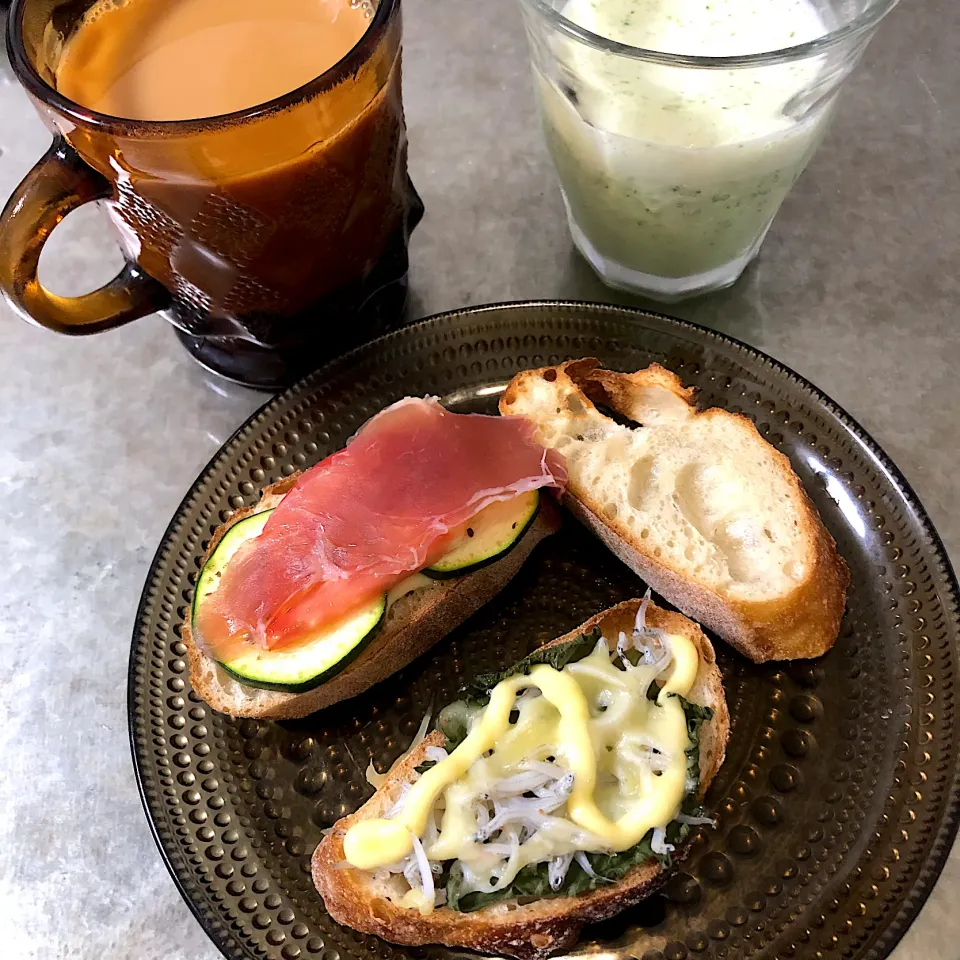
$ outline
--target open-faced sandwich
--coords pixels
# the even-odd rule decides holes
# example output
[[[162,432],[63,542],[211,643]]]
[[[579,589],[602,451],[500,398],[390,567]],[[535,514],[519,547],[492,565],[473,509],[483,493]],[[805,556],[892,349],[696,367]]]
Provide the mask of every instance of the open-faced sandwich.
[[[619,557],[668,601],[709,628],[755,662],[819,656],[831,648],[838,635],[849,578],[847,567],[786,457],[765,441],[748,418],[717,408],[698,411],[691,391],[671,372],[656,364],[628,375],[607,370],[592,358],[522,372],[510,382],[500,401],[501,413],[535,421],[537,441],[565,455],[569,479],[562,502]]]
[[[613,607],[499,674],[475,677],[460,700],[441,711],[437,729],[394,765],[372,798],[355,813],[340,820],[318,846],[313,858],[313,879],[333,919],[400,944],[437,943],[526,958],[542,958],[572,945],[585,922],[607,918],[650,894],[684,854],[692,827],[711,823],[700,802],[723,760],[730,722],[713,649],[701,630],[685,617],[636,599]]]
[[[497,593],[517,571],[537,542],[558,527],[558,515],[545,488],[561,489],[566,478],[562,457],[532,440],[532,425],[509,418],[449,413],[435,400],[407,399],[390,406],[367,422],[342,450],[302,473],[267,488],[257,506],[237,512],[217,533],[207,553],[184,632],[193,687],[213,708],[235,716],[290,719],[358,694],[412,661]]]

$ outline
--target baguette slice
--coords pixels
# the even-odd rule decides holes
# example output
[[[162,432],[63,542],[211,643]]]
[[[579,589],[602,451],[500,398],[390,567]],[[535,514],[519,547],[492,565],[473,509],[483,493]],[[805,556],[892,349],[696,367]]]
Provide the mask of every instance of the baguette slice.
[[[559,513],[549,495],[542,494],[538,514],[520,541],[501,559],[455,579],[433,581],[401,597],[389,607],[384,625],[366,649],[338,674],[316,688],[298,694],[246,686],[230,676],[201,649],[192,634],[189,616],[182,625],[192,687],[213,709],[232,716],[271,719],[295,719],[360,694],[413,661],[489,601],[513,578],[539,541],[560,527]],[[257,506],[240,510],[218,530],[205,556],[205,563],[229,527],[254,513],[274,508],[295,484],[299,475],[294,475],[265,488]]]
[[[691,390],[658,363],[629,375],[606,370],[593,358],[520,373],[509,384],[500,402],[501,414],[527,416],[537,424],[537,440],[564,453],[570,478],[563,502],[616,555],[669,602],[710,629],[755,662],[815,657],[829,650],[837,639],[849,578],[848,569],[786,457],[766,442],[749,419],[718,408],[697,411]],[[599,402],[637,425],[628,427],[599,411]]]
[[[538,960],[573,946],[584,923],[604,920],[651,895],[669,876],[656,860],[634,868],[621,881],[575,896],[548,897],[532,903],[504,902],[465,914],[441,906],[425,917],[418,910],[404,908],[379,895],[372,875],[344,865],[343,839],[350,826],[359,820],[381,816],[396,802],[402,784],[410,779],[429,746],[445,744],[445,737],[435,730],[414,750],[399,759],[375,794],[355,813],[340,820],[318,846],[312,860],[313,879],[331,917],[338,922],[397,944],[412,945],[435,943],[532,960]],[[646,612],[646,624],[689,637],[698,646],[701,656],[699,672],[687,700],[714,708],[713,718],[702,725],[700,740],[700,799],[723,763],[729,731],[729,716],[713,648],[699,627],[682,615],[649,605]],[[631,600],[606,610],[546,646],[568,641],[599,626],[613,651],[619,631],[632,631],[640,600]],[[686,851],[682,845],[673,858],[679,861]]]

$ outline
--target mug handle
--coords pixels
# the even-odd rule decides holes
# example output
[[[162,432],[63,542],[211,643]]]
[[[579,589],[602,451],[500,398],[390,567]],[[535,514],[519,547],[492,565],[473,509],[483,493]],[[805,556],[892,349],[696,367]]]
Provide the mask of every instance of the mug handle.
[[[117,327],[168,306],[170,298],[164,287],[135,264],[128,262],[113,280],[93,292],[77,297],[60,297],[41,286],[37,271],[42,248],[54,229],[68,213],[86,203],[110,197],[113,190],[108,180],[85,164],[73,148],[60,136],[55,136],[53,144],[18,186],[0,215],[0,290],[17,313],[26,320],[59,333],[74,335],[92,334]]]

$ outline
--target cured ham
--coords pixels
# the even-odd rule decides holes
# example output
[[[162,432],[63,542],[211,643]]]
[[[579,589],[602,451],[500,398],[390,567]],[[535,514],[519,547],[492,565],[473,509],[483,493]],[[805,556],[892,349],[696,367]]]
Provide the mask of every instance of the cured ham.
[[[305,472],[272,513],[261,534],[241,547],[225,568],[219,587],[204,604],[195,622],[198,638],[217,659],[224,659],[241,644],[256,643],[269,650],[293,644],[324,624],[333,623],[437,559],[464,525],[487,505],[542,487],[562,488],[567,480],[562,456],[533,441],[533,427],[522,418],[449,413],[434,399],[403,399],[369,420],[344,448]]]

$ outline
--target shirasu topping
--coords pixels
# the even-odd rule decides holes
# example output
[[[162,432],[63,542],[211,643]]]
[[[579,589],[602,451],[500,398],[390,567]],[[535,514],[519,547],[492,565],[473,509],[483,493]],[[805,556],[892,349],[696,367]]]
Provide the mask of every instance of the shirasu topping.
[[[547,855],[534,862],[546,863],[548,883],[552,891],[559,891],[573,862],[597,883],[606,880],[595,872],[586,853],[608,852],[603,842],[566,818],[566,806],[574,785],[574,775],[547,746],[535,755],[525,756],[510,765],[508,774],[478,790],[474,783],[464,785],[455,796],[459,815],[469,826],[470,856],[457,860],[463,876],[462,893],[489,893],[508,887],[526,861],[520,853],[543,841],[545,851],[556,843],[564,850],[556,855]],[[375,875],[402,899],[404,888],[414,892],[422,909],[445,903],[445,889],[434,881],[445,869],[446,860],[430,859],[430,850],[437,842],[444,822],[445,800],[441,797],[429,814],[423,834],[414,838],[413,851],[401,860],[375,871]],[[610,655],[606,640],[600,638],[592,656],[606,655],[618,671],[627,672],[643,666],[648,687],[668,669],[672,660],[670,635],[646,624],[645,616],[650,594],[641,602],[631,634],[620,632],[614,653]],[[674,759],[658,746],[655,737],[640,733],[622,741],[619,751],[624,760],[657,777]],[[662,824],[652,830],[650,846],[655,855],[667,855],[675,851]],[[595,698],[595,708],[613,723],[617,707],[613,693],[602,689]],[[400,815],[411,784],[405,783],[385,817],[389,819]],[[424,751],[425,760],[439,764],[449,755],[443,747],[431,746]],[[517,709],[542,695],[532,685],[517,698]],[[711,822],[709,818],[677,814],[674,819],[689,825]],[[688,777],[684,792],[695,793],[697,780]]]

